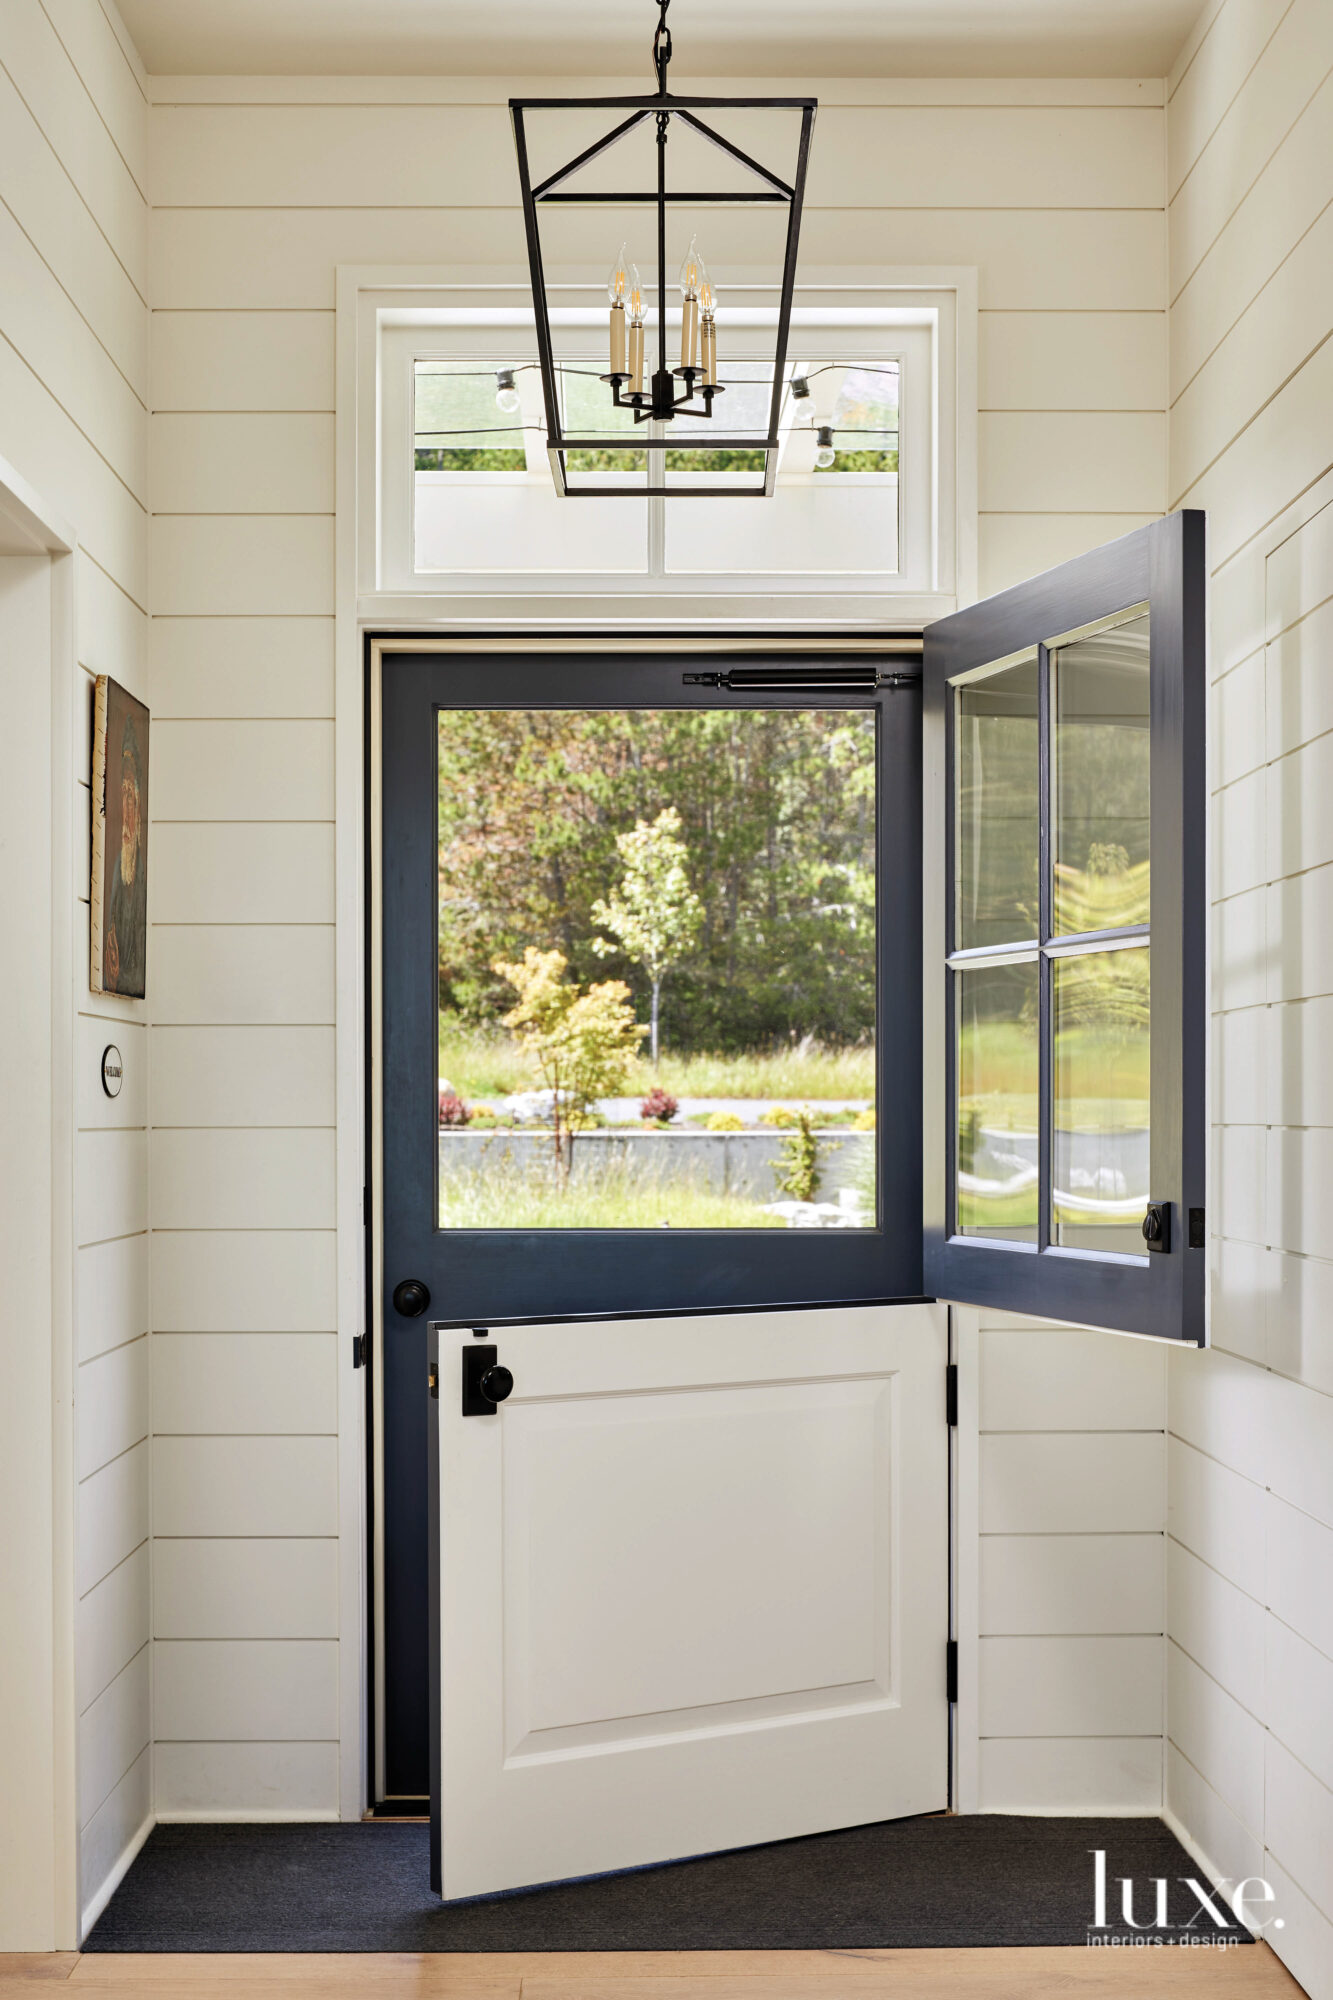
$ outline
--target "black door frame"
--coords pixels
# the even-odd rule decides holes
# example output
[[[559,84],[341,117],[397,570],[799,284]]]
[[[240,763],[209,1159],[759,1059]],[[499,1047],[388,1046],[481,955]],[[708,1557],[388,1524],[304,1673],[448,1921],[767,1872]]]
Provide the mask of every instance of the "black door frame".
[[[923,645],[919,634],[850,635],[642,633],[632,631],[541,634],[363,634],[365,711],[366,973],[366,1102],[368,1178],[367,1253],[367,1324],[372,1330],[366,1346],[368,1566],[370,1637],[367,1695],[372,1811],[384,1816],[425,1811],[425,1794],[414,1786],[393,1790],[386,1754],[386,1649],[383,1547],[385,1272],[383,1264],[382,1038],[383,994],[380,942],[383,917],[382,772],[382,673],[386,655],[615,655],[637,659],[654,653],[699,666],[698,655],[757,655],[794,662],[800,655],[860,656],[868,662],[895,660],[915,668]],[[423,1590],[420,1654],[424,1668],[427,1656],[426,1596]],[[718,1311],[716,1304],[658,1308],[661,1312]],[[425,1317],[411,1329],[419,1335],[425,1384]],[[425,1742],[408,1763],[428,1769]],[[908,1208],[909,1226],[919,1231],[919,1201]],[[762,1303],[739,1300],[730,1310],[762,1309]],[[597,1317],[658,1316],[618,1311]],[[912,874],[919,894],[920,866]],[[559,1314],[523,1315],[549,1320]]]

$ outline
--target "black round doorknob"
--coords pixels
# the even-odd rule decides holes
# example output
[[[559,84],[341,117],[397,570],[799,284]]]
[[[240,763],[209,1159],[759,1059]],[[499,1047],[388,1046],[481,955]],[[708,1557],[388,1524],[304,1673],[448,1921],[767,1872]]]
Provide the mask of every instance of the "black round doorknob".
[[[514,1381],[511,1371],[502,1365],[493,1365],[482,1375],[479,1385],[482,1395],[497,1405],[509,1396],[514,1386]]]
[[[427,1309],[430,1303],[430,1293],[424,1282],[414,1279],[402,1280],[395,1288],[392,1297],[394,1308],[401,1316],[411,1318],[421,1316]]]

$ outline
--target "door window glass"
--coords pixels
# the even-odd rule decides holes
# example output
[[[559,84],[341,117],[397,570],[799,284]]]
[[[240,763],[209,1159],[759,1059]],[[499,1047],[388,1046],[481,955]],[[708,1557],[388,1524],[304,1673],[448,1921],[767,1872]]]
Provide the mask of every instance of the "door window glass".
[[[877,720],[871,709],[769,707],[668,710],[438,709],[438,1218],[441,1229],[775,1229],[794,1225],[872,1229],[877,1222],[875,1145]]]

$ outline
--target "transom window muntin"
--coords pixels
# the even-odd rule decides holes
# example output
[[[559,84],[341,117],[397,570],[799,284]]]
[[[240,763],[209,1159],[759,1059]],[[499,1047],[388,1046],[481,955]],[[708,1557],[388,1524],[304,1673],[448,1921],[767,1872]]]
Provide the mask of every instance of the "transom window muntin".
[[[947,1234],[1022,1250],[1145,1259],[1140,1228],[1150,1193],[1150,804],[1149,608],[1146,602],[958,676],[950,684],[952,894],[946,943],[951,1089]]]

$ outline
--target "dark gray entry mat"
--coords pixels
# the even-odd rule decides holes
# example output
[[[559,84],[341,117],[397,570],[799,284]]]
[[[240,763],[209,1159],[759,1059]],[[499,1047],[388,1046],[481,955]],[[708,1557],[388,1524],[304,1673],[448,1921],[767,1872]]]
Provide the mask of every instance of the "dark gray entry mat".
[[[1085,1944],[1093,1921],[1093,1852],[1107,1851],[1109,1933],[1126,1936],[1118,1877],[1134,1878],[1136,1922],[1153,1924],[1156,1877],[1168,1879],[1171,1929],[1151,1936],[1189,1941],[1218,1930],[1183,1880],[1200,1872],[1161,1820],[980,1816],[911,1818],[449,1905],[429,1892],[428,1829],[417,1825],[161,1825],[154,1830],[83,1948],[90,1952],[507,1952],[970,1947]]]

